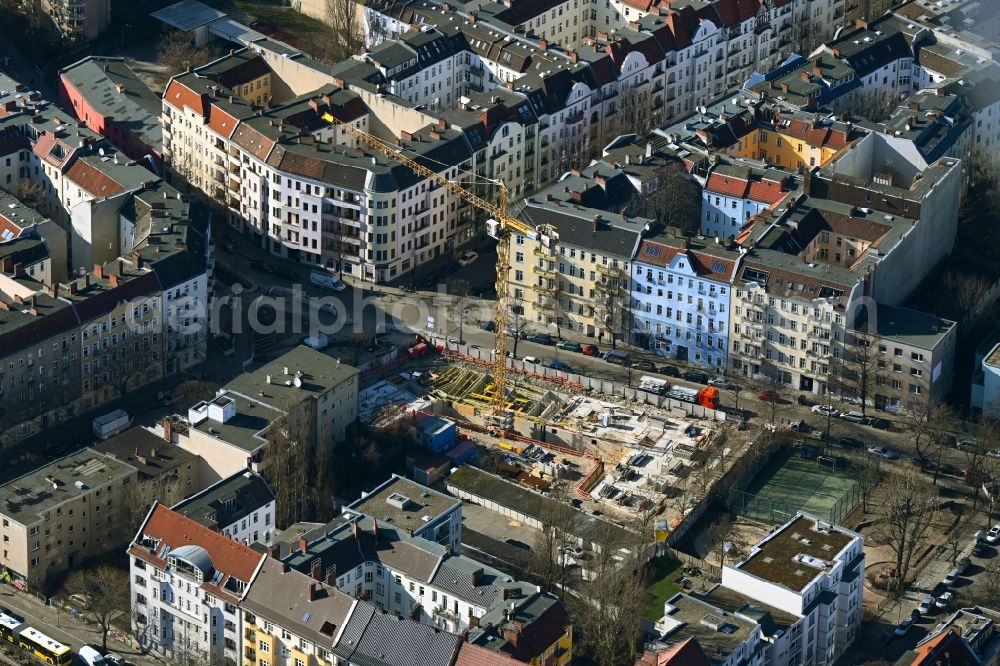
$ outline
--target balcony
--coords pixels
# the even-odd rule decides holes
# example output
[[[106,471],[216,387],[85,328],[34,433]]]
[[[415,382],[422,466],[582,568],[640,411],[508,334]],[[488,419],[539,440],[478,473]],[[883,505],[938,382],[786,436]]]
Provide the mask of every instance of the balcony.
[[[253,664],[257,663],[256,650],[250,647],[246,647],[244,651],[244,657],[246,661]]]

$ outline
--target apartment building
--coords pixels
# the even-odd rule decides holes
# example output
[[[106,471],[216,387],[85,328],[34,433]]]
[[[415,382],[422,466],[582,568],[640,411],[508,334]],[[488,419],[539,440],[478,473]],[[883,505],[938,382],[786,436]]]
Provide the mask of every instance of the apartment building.
[[[664,615],[654,624],[654,630],[658,636],[658,641],[667,645],[675,645],[692,639],[703,649],[709,663],[715,666],[733,666],[740,663],[749,666],[763,666],[769,663],[764,634],[760,624],[739,613],[731,613],[704,600],[680,591],[664,602]]]
[[[496,570],[454,552],[451,548],[412,535],[406,526],[380,520],[348,511],[326,533],[311,541],[304,537],[287,552],[280,545],[272,547],[271,554],[292,569],[328,583],[354,597],[363,599],[390,617],[408,618],[453,634],[468,632],[466,640],[506,654],[521,662],[536,663],[543,654],[548,663],[563,665],[572,660],[572,623],[565,609],[557,598],[528,583],[516,581]]]
[[[111,20],[111,0],[43,0],[41,7],[50,17],[65,40],[73,42],[95,40],[109,25]]]
[[[517,212],[519,218],[531,225],[550,228],[556,240],[548,244],[542,236],[532,239],[520,234],[512,235],[510,248],[511,276],[509,282],[513,325],[523,329],[557,333],[565,330],[601,341],[624,340],[631,325],[631,264],[643,232],[653,221],[597,211],[562,202],[528,199]]]
[[[175,415],[162,420],[152,432],[199,456],[202,462],[201,476],[203,483],[214,483],[241,473],[247,469],[258,473],[268,439],[268,430],[277,421],[290,418],[315,445],[330,445],[343,441],[357,419],[358,373],[356,369],[305,346],[299,346],[252,372],[241,375],[219,390],[212,400],[195,404],[189,408],[186,417]]]
[[[96,264],[92,272],[58,287],[58,296],[72,303],[78,317],[81,346],[81,409],[88,409],[109,400],[122,397],[129,391],[164,377],[162,291],[155,274],[147,269],[140,269],[124,260],[118,260],[106,266]]]
[[[67,109],[71,109],[77,120],[85,122],[88,127],[104,136],[132,160],[148,160],[147,167],[156,173],[160,169],[162,157],[162,129],[160,125],[161,101],[135,74],[122,58],[95,56],[89,56],[59,71],[59,99]]]
[[[736,236],[751,217],[770,207],[774,207],[783,200],[796,188],[790,173],[773,169],[762,168],[754,163],[735,161],[724,163],[717,163],[709,168],[708,176],[702,190],[701,235],[724,240]]]
[[[68,233],[47,216],[41,214],[4,190],[0,190],[0,265],[0,272],[12,276],[23,273],[28,277],[47,285],[66,279],[68,263]]]
[[[862,535],[799,512],[796,516],[772,532],[752,548],[750,554],[741,561],[723,566],[722,586],[735,591],[752,600],[769,605],[802,620],[794,624],[782,638],[788,650],[786,664],[806,663],[819,665],[834,663],[853,643],[860,633],[865,561]]]
[[[207,664],[245,663],[241,656],[242,622],[239,604],[267,556],[177,513],[155,502],[127,549],[130,562],[129,576],[131,585],[132,631],[139,642],[152,653],[166,659]]]
[[[46,464],[0,486],[3,548],[3,571],[16,587],[46,594],[51,584],[67,571],[84,564],[90,559],[122,546],[128,539],[122,518],[127,493],[130,485],[138,482],[137,470],[132,466],[88,448]]]
[[[123,517],[126,533],[135,530],[144,519],[153,501],[175,503],[196,492],[202,487],[199,478],[200,464],[196,456],[140,427],[133,427],[112,437],[94,444],[94,450],[108,457],[137,469],[137,479],[125,489],[123,497]]]
[[[389,479],[348,506],[350,511],[380,519],[391,524],[401,526],[409,530],[412,536],[421,538],[450,547],[455,552],[460,551],[462,523],[461,501],[398,475],[393,474]]]
[[[249,469],[219,481],[173,505],[170,509],[234,540],[249,545],[257,544],[270,545],[274,534],[275,518],[275,495],[263,477]]]
[[[662,234],[642,240],[635,254],[631,284],[633,343],[665,356],[724,371],[728,366],[730,296],[733,282],[740,260],[740,253],[725,246],[686,238],[678,232],[673,235]]]
[[[43,290],[41,284],[22,275],[16,278],[0,273],[0,375],[0,439],[5,443],[19,440],[40,430],[44,425],[55,422],[74,413],[79,401],[81,388],[80,339],[77,315],[72,305]]]
[[[875,379],[871,398],[876,408],[892,412],[905,411],[943,400],[951,391],[954,374],[954,361],[958,324],[931,314],[907,308],[878,305],[866,320],[855,324],[855,330],[848,336],[848,352],[845,359],[845,374],[857,373],[874,358],[874,367],[869,369]],[[851,349],[862,344],[876,344],[876,353],[852,362]]]

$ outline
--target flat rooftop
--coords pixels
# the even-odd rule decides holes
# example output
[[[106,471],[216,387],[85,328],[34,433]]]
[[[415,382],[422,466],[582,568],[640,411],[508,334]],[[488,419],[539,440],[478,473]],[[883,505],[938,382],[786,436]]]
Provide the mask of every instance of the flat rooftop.
[[[24,525],[35,523],[39,515],[66,501],[85,494],[102,485],[111,485],[136,472],[134,468],[90,448],[85,449],[42,466],[0,487],[0,497],[2,514]]]
[[[166,7],[149,15],[159,20],[178,30],[189,31],[218,19],[226,16],[225,13],[196,0],[182,0],[182,1]]]
[[[323,393],[349,380],[359,374],[357,369],[304,345],[300,345],[254,371],[237,376],[224,387],[228,390],[278,406],[291,400],[296,405],[306,399]]]
[[[138,469],[141,480],[155,478],[168,473],[185,464],[189,465],[197,464],[199,456],[165,440],[142,427],[133,427],[92,446],[95,450],[112,458],[126,463]]]
[[[191,427],[217,439],[238,447],[249,453],[254,453],[266,444],[265,432],[274,420],[281,416],[281,412],[258,401],[249,399],[233,393],[225,392],[221,395],[236,401],[236,414],[224,423],[211,418],[206,418]]]
[[[713,663],[723,663],[731,653],[747,641],[756,628],[756,623],[735,615],[711,604],[684,593],[678,593],[669,599],[665,605],[666,614],[657,624],[657,628],[663,631],[664,639],[669,643],[680,642],[692,636],[696,637],[706,654],[711,656]]]
[[[804,515],[800,515],[757,544],[749,558],[733,567],[762,579],[796,591],[801,591],[819,574],[830,569],[834,560],[857,536],[841,527]]]
[[[461,500],[447,495],[397,475],[393,475],[391,479],[379,486],[372,492],[351,504],[348,508],[355,512],[364,514],[386,523],[412,531],[418,530],[422,525],[461,505]]]
[[[883,338],[895,340],[905,344],[929,350],[933,350],[953,329],[956,323],[933,314],[909,308],[878,305],[876,312],[877,316],[876,327],[878,335]]]
[[[1000,368],[1000,343],[997,343],[984,359],[984,364],[992,367],[996,367]]]

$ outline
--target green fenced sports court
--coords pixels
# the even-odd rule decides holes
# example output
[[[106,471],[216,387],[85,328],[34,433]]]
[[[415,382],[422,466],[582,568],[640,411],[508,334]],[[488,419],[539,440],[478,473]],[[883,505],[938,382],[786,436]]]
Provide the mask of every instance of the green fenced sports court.
[[[801,510],[823,519],[839,524],[860,502],[860,489],[852,473],[844,468],[843,461],[831,457],[805,458],[795,449],[779,449],[742,488],[737,483],[730,492],[729,505],[731,511],[740,516],[771,524],[783,524]]]

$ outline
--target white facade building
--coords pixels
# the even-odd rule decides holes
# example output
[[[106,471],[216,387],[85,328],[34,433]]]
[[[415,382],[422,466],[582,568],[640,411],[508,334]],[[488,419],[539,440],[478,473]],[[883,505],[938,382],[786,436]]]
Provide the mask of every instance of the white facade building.
[[[258,543],[270,545],[273,539],[275,524],[275,495],[262,476],[251,470],[244,470],[228,478],[223,479],[172,507],[174,511],[246,545]]]
[[[787,664],[810,664],[818,666],[834,663],[860,635],[865,559],[862,535],[800,512],[786,524],[778,528],[752,548],[750,555],[741,561],[723,567],[722,585],[806,621],[795,625],[805,630],[789,636]]]

